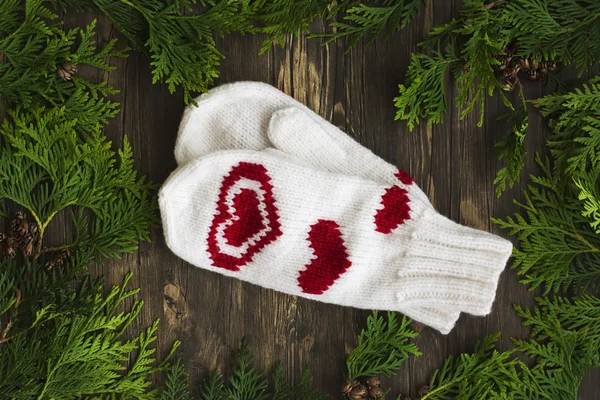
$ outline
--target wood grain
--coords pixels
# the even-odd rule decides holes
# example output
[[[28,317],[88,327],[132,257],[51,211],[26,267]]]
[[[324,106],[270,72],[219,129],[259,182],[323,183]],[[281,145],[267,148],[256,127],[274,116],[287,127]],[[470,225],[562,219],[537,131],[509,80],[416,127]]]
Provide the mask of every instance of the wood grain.
[[[303,36],[288,38],[283,48],[278,47],[259,57],[258,51],[263,38],[259,35],[232,35],[219,40],[219,49],[226,57],[222,64],[219,83],[247,80],[263,81],[275,85],[345,130],[358,141],[388,161],[410,172],[441,213],[460,223],[506,235],[490,223],[490,217],[502,217],[516,211],[512,198],[520,199],[523,184],[496,198],[491,181],[500,165],[494,154],[494,144],[506,131],[494,120],[503,107],[496,97],[487,99],[485,124],[479,129],[475,114],[460,121],[459,111],[451,104],[443,124],[431,127],[422,124],[410,133],[404,123],[394,121],[395,111],[393,100],[418,42],[432,25],[442,23],[457,15],[461,1],[439,2],[432,4],[406,29],[387,40],[379,39],[368,48],[360,44],[346,54],[343,40],[324,46]],[[245,335],[260,368],[271,369],[278,360],[282,362],[290,380],[298,380],[304,365],[310,363],[315,377],[314,385],[334,398],[340,398],[339,389],[344,378],[346,353],[354,346],[358,332],[364,325],[368,312],[315,302],[278,293],[199,269],[185,263],[169,252],[159,228],[152,232],[152,244],[142,244],[138,252],[119,261],[111,261],[93,267],[93,273],[107,275],[107,285],[119,284],[126,271],[134,271],[133,285],[141,287],[140,295],[146,304],[139,321],[132,327],[132,331],[148,326],[157,318],[161,319],[158,346],[159,354],[165,354],[175,339],[183,341],[183,356],[194,390],[209,371],[218,368],[228,372],[231,354]],[[122,111],[107,127],[106,134],[118,147],[126,136],[131,140],[136,157],[136,167],[156,182],[163,182],[176,165],[172,151],[184,103],[181,93],[170,94],[164,85],[152,85],[147,59],[134,52],[128,59],[111,61],[118,69],[95,78],[104,79],[121,91],[115,98],[121,102]],[[513,270],[503,274],[493,312],[486,318],[462,316],[454,330],[446,337],[425,327],[417,340],[424,356],[408,359],[396,377],[383,380],[394,396],[400,393],[414,395],[447,356],[472,351],[474,342],[489,333],[502,332],[501,347],[510,348],[510,336],[522,337],[527,334],[512,308],[513,303],[528,306],[533,305],[533,294],[518,282]],[[66,27],[81,25],[98,18],[97,42],[102,44],[119,35],[105,17],[91,14],[66,14]],[[524,175],[535,171],[533,153],[543,148],[543,134],[546,129],[541,118],[533,118],[527,146],[528,153]],[[580,399],[600,399],[600,370],[589,374],[581,389]],[[58,221],[49,240],[59,241],[68,233],[66,222]],[[312,25],[314,32],[326,29],[321,21]],[[455,89],[448,83],[447,93],[454,97]]]

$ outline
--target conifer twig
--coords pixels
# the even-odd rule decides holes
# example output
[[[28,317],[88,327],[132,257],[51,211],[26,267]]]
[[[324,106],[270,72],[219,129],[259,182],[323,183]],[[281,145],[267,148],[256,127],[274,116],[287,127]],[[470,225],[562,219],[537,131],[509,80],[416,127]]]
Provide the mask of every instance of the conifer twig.
[[[8,337],[7,336],[14,323],[13,318],[14,314],[14,310],[18,307],[21,301],[21,290],[18,288],[16,288],[15,293],[15,302],[11,308],[8,312],[7,323],[0,336],[0,344],[8,341],[12,339],[12,336]]]

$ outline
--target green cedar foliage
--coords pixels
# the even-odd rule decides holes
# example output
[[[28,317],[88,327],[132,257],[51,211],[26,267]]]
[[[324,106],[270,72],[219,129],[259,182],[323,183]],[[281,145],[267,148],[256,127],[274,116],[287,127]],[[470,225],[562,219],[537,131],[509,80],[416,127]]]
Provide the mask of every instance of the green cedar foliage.
[[[546,139],[553,159],[537,157],[541,170],[541,176],[532,176],[532,184],[528,186],[523,203],[518,203],[525,213],[495,221],[502,227],[509,229],[509,234],[517,236],[521,249],[516,249],[513,254],[515,261],[513,265],[523,277],[523,283],[530,284],[532,289],[543,284],[545,293],[570,288],[580,291],[597,285],[600,280],[600,236],[598,236],[600,195],[597,182],[600,171],[600,82],[596,79],[576,90],[547,96],[533,102],[547,118],[553,133]]]
[[[512,132],[497,144],[499,157],[504,160],[506,166],[499,171],[495,182],[498,195],[519,180],[523,162],[524,149],[523,143],[527,129],[527,116],[520,111],[522,104],[514,105],[502,92],[504,86],[496,69],[500,63],[499,59],[507,56],[507,48],[514,59],[534,59],[538,61],[555,61],[563,68],[571,65],[581,74],[600,58],[600,4],[592,0],[568,0],[564,1],[532,0],[494,1],[488,0],[465,0],[461,15],[446,24],[432,28],[427,39],[420,44],[424,52],[414,54],[404,83],[399,86],[400,94],[395,100],[398,110],[396,118],[407,122],[410,131],[424,119],[430,124],[442,122],[447,108],[445,86],[449,71],[458,88],[455,102],[461,111],[460,118],[477,109],[479,113],[479,125],[483,125],[486,95],[498,94],[506,106],[514,111]],[[522,89],[517,81],[520,94],[518,102],[524,102]],[[558,80],[556,76],[550,76],[551,80]]]
[[[293,33],[308,32],[310,23],[318,16],[323,16],[332,2],[331,0],[255,0],[253,4],[256,14],[256,18],[263,26],[262,31],[270,36],[264,41],[259,52],[262,54],[270,50],[274,44],[284,45],[286,34]]]
[[[73,241],[60,247],[75,249],[75,260],[85,269],[88,263],[98,255],[106,257],[119,257],[121,253],[135,252],[139,240],[149,240],[149,227],[158,225],[156,200],[153,191],[154,186],[138,175],[133,168],[133,154],[127,139],[117,158],[108,141],[98,130],[89,132],[78,128],[78,119],[73,119],[65,106],[53,109],[33,108],[26,111],[12,111],[0,129],[0,199],[8,199],[29,211],[38,226],[38,244],[35,255],[59,250],[40,247],[45,231],[58,212],[71,211],[75,230]]]
[[[429,384],[430,391],[420,398],[433,400],[444,399],[487,399],[494,398],[494,393],[506,393],[511,381],[515,374],[514,367],[517,361],[511,358],[512,352],[499,352],[494,346],[500,334],[487,336],[482,342],[476,343],[474,354],[463,354],[455,358],[451,356],[446,359],[442,368],[435,371]]]
[[[319,35],[314,35],[314,37],[324,37],[328,43],[334,40],[347,37],[349,48],[354,47],[362,38],[368,37],[366,44],[372,44],[380,35],[384,34],[388,38],[394,33],[403,29],[415,18],[420,10],[421,6],[427,4],[428,0],[378,0],[376,1],[364,1],[342,2],[342,7],[346,10],[341,22],[332,22],[329,26],[336,28],[335,32]],[[339,6],[335,11],[337,12],[341,11]]]
[[[88,65],[105,70],[113,70],[106,62],[106,56],[125,57],[125,51],[114,51],[115,40],[100,49],[96,48],[94,34],[95,22],[83,29],[77,28],[66,31],[62,30],[56,14],[41,0],[10,0],[0,2],[0,95],[6,100],[25,107],[35,104],[49,106],[61,105],[67,103],[96,109],[97,114],[103,122],[117,113],[117,104],[106,100],[104,96],[115,92],[103,82],[99,84],[74,76],[72,81],[65,81],[58,77],[56,71],[63,63],[70,62],[76,65]]]
[[[422,354],[412,341],[419,334],[409,328],[410,320],[403,315],[402,319],[398,313],[388,312],[385,318],[374,311],[367,319],[367,327],[361,331],[358,337],[358,344],[349,354],[346,362],[348,373],[347,379],[351,381],[360,378],[370,377],[378,375],[392,376],[401,365],[410,355],[418,356]]]
[[[538,305],[534,310],[524,310],[519,307],[515,307],[525,326],[531,327],[531,335],[527,340],[513,339],[514,349],[502,352],[498,351],[495,346],[499,334],[489,336],[475,346],[475,351],[471,354],[461,354],[458,358],[448,357],[445,361],[443,367],[434,373],[429,386],[429,391],[422,396],[420,400],[434,400],[457,399],[463,400],[480,399],[525,400],[549,399],[556,400],[576,400],[578,388],[586,371],[591,368],[600,367],[600,330],[597,322],[600,315],[600,299],[593,296],[584,296],[579,298],[569,299],[562,297],[547,298],[547,297],[536,298]],[[522,363],[515,355],[520,352],[527,356],[530,360]]]
[[[201,12],[197,12],[191,7],[197,1],[193,0],[55,0],[63,9],[69,7],[79,11],[99,10],[110,18],[114,25],[130,42],[133,47],[149,57],[153,76],[153,82],[165,82],[172,93],[178,88],[182,89],[186,103],[193,100],[193,92],[205,92],[218,75],[218,67],[223,56],[216,48],[215,35],[222,36],[234,31],[243,33],[253,31],[250,19],[253,15],[249,0],[207,0],[199,2],[202,7]]]
[[[235,355],[235,364],[226,382],[221,373],[217,370],[204,382],[200,389],[199,400],[286,400],[290,399],[315,400],[322,399],[326,396],[310,387],[312,380],[308,366],[304,369],[302,379],[295,385],[290,387],[286,381],[285,372],[279,363],[276,367],[273,376],[272,388],[269,387],[265,373],[256,369],[254,365],[253,358],[248,349],[246,340],[242,338],[242,345]]]
[[[56,274],[47,276],[43,265],[32,263],[30,267],[32,277],[21,286],[24,290],[23,299],[31,299],[34,287],[43,289],[44,284],[59,284],[63,290],[47,291],[55,297],[55,303],[24,304],[20,307],[37,308],[31,321],[22,330],[11,332],[12,338],[0,347],[0,399],[30,399],[35,398],[74,399],[89,396],[96,398],[128,398],[151,399],[158,398],[160,391],[150,387],[151,383],[148,377],[156,372],[168,370],[170,366],[167,362],[157,363],[152,346],[156,338],[157,322],[133,339],[126,339],[124,333],[137,317],[143,305],[138,299],[133,301],[128,311],[120,311],[124,302],[131,300],[138,290],[126,290],[131,274],[127,275],[122,286],[113,288],[107,295],[103,293],[103,282],[88,277],[81,281],[71,280],[71,274],[63,276]],[[13,260],[1,262],[0,282],[22,279],[21,268],[15,268]],[[76,283],[80,286],[76,291],[72,286]],[[175,342],[172,352],[180,344]]]
[[[260,31],[270,35],[262,44],[260,53],[266,53],[276,43],[282,44],[285,40],[285,35],[290,33],[309,32],[310,24],[316,17],[324,17],[330,21],[331,32],[323,34],[311,34],[312,38],[324,38],[326,43],[339,39],[348,39],[347,45],[348,49],[354,46],[366,36],[367,44],[371,44],[381,35],[388,37],[407,26],[416,16],[427,0],[340,0],[336,1],[328,0],[253,0],[252,5],[256,19],[261,23]]]

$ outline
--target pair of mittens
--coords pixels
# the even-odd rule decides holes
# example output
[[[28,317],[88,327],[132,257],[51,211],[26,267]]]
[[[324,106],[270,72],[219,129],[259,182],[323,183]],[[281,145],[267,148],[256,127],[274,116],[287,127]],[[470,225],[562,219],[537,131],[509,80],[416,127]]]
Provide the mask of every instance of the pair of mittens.
[[[512,249],[510,242],[488,233],[456,224],[435,211],[425,196],[408,175],[381,159],[304,106],[269,85],[242,81],[217,88],[197,99],[198,107],[191,106],[186,109],[180,128],[175,153],[179,166],[160,191],[160,205],[167,244],[175,254],[195,265],[272,289],[325,302],[370,309],[397,310],[444,333],[451,331],[461,311],[482,316],[490,312],[499,278]]]

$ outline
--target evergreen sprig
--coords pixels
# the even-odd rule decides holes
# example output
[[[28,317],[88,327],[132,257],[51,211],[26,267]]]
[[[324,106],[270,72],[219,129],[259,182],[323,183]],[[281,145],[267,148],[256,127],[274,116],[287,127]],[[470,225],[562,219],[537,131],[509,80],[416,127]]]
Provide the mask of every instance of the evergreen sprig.
[[[462,107],[461,119],[479,106],[480,111],[479,126],[483,123],[483,104],[486,94],[493,95],[501,86],[493,68],[500,63],[497,58],[504,53],[503,48],[510,42],[510,38],[502,28],[502,11],[497,8],[486,7],[485,0],[466,0],[459,20],[453,19],[449,23],[432,29],[427,39],[419,45],[432,55],[425,53],[418,53],[413,55],[405,83],[400,85],[400,96],[395,99],[398,111],[395,119],[406,120],[411,130],[423,119],[427,118],[429,123],[441,123],[446,110],[445,79],[447,70],[451,70],[458,85],[458,93],[456,99],[457,106]]]
[[[35,104],[49,106],[57,106],[70,102],[81,105],[87,100],[86,106],[92,106],[108,119],[117,113],[117,104],[105,99],[104,96],[116,92],[104,83],[94,83],[76,76],[67,82],[57,75],[57,69],[68,62],[78,65],[88,65],[107,71],[115,69],[106,62],[107,57],[124,57],[126,50],[118,51],[114,49],[116,41],[111,41],[102,48],[98,49],[94,37],[95,21],[83,29],[79,28],[64,31],[56,20],[57,15],[48,8],[42,0],[12,0],[0,2],[0,94],[6,100],[25,107]]]
[[[158,224],[156,198],[151,194],[155,186],[148,183],[134,171],[132,150],[126,138],[118,160],[109,142],[98,132],[100,125],[90,132],[80,130],[76,119],[72,119],[65,106],[53,109],[35,108],[24,111],[12,111],[0,129],[0,150],[3,156],[0,160],[0,198],[8,199],[29,211],[38,226],[38,246],[34,256],[55,250],[41,247],[45,231],[52,220],[59,212],[72,210],[76,232],[72,243],[62,245],[61,249],[72,248],[80,255],[86,254],[88,258],[77,261],[84,266],[96,256],[117,257],[122,253],[135,251],[139,240],[149,240],[149,228]]]
[[[125,289],[132,274],[127,274],[122,286],[114,288],[104,296],[102,280],[84,279],[79,290],[70,288],[56,305],[48,304],[36,313],[37,317],[26,331],[22,331],[0,347],[0,398],[11,399],[49,398],[62,399],[72,399],[93,396],[100,398],[116,397],[152,399],[158,397],[159,391],[150,389],[151,382],[148,376],[171,367],[167,362],[157,363],[151,345],[156,339],[157,322],[138,336],[128,340],[124,338],[125,329],[131,325],[141,310],[143,303],[135,299],[130,310],[125,312],[118,311],[126,299],[130,299],[139,291]],[[34,271],[40,270],[45,274],[43,265],[31,265]],[[129,359],[133,359],[128,369],[125,364]],[[176,342],[172,351],[180,344]]]
[[[562,289],[584,290],[591,286],[596,286],[600,278],[600,237],[597,232],[600,222],[600,194],[597,181],[600,171],[600,131],[598,127],[600,120],[600,84],[595,79],[581,88],[568,92],[546,96],[534,102],[544,116],[548,116],[552,133],[547,140],[553,159],[537,157],[542,172],[540,176],[532,176],[532,184],[528,186],[523,203],[519,203],[525,215],[517,214],[504,220],[495,220],[501,227],[509,229],[509,234],[516,235],[520,243],[520,249],[515,250],[513,268],[518,268],[520,274],[525,276],[523,282],[532,285],[532,289],[543,284],[545,293]]]
[[[506,2],[504,16],[506,23],[512,30],[513,38],[516,42],[517,54],[542,60],[559,60],[567,65],[572,64],[582,69],[586,69],[600,58],[600,4],[593,0],[573,0],[559,1],[537,0],[519,0]]]
[[[455,358],[451,356],[446,359],[442,368],[434,372],[429,385],[429,392],[421,396],[422,400],[431,399],[429,400],[455,399],[460,400],[496,398],[494,394],[506,393],[512,381],[516,376],[515,368],[516,360],[511,358],[512,352],[500,352],[494,348],[500,334],[488,335],[483,341],[476,343],[474,354],[463,354]]]
[[[226,383],[221,373],[216,369],[200,388],[199,400],[285,400],[289,399],[316,400],[325,398],[325,395],[311,388],[312,379],[309,367],[305,367],[301,380],[295,386],[289,386],[285,378],[285,373],[280,364],[276,366],[271,390],[268,384],[266,374],[255,367],[252,355],[248,349],[247,343],[244,337],[239,350],[235,355],[235,364]]]
[[[200,12],[193,8],[194,0],[171,1],[167,0],[153,0],[147,1],[133,0],[53,0],[64,8],[70,7],[79,11],[98,10],[108,16],[116,28],[129,40],[133,47],[150,57],[153,77],[153,83],[160,82],[166,83],[172,93],[181,87],[186,103],[193,100],[193,92],[205,92],[218,75],[218,67],[223,56],[216,48],[215,35],[222,36],[234,31],[243,33],[253,31],[250,21],[253,15],[249,0],[212,0],[200,1],[203,8]]]
[[[523,145],[528,125],[526,117],[519,111],[523,106],[515,106],[504,94],[502,89],[506,88],[497,69],[501,58],[512,59],[534,59],[538,62],[550,61],[560,64],[562,69],[572,64],[580,74],[588,70],[589,66],[600,59],[600,6],[592,0],[568,0],[564,1],[532,0],[499,1],[483,0],[468,0],[464,2],[460,17],[446,24],[432,28],[427,39],[422,42],[423,52],[413,54],[404,84],[399,85],[400,95],[394,100],[398,110],[396,118],[407,122],[410,131],[424,119],[430,124],[443,122],[446,106],[446,88],[447,72],[452,70],[453,79],[458,88],[455,100],[461,119],[474,110],[479,109],[479,125],[483,125],[486,95],[497,94],[506,106],[519,117],[513,117],[513,127],[507,137],[498,143],[498,154],[505,164],[499,171],[495,181],[497,193],[501,193],[519,180],[523,164],[524,149]],[[525,103],[522,93],[522,83],[517,79],[515,84],[520,90],[519,102]],[[558,88],[563,86],[558,79]]]
[[[422,6],[427,4],[428,0],[378,0],[376,1],[354,2],[342,3],[345,10],[345,14],[342,19],[343,22],[334,22],[330,23],[331,27],[336,28],[334,32],[320,35],[313,35],[313,37],[322,37],[326,39],[325,43],[344,38],[348,38],[348,49],[354,47],[360,40],[367,38],[366,45],[372,44],[380,35],[384,34],[388,38],[394,33],[403,29],[417,16]],[[334,11],[339,11],[339,8]]]
[[[531,327],[530,337],[526,339],[513,339],[514,349],[502,352],[497,351],[495,344],[499,338],[499,334],[489,336],[475,346],[475,351],[471,354],[461,354],[458,358],[448,357],[445,361],[443,367],[434,373],[427,391],[420,400],[471,399],[535,400],[547,399],[560,400],[576,400],[578,396],[578,389],[586,371],[600,366],[600,332],[598,325],[600,299],[590,295],[572,299],[561,297],[536,297],[537,307],[532,310],[515,307],[525,326]],[[524,363],[515,356],[519,352],[525,354],[533,362]]]
[[[508,187],[513,187],[515,183],[519,182],[522,168],[524,167],[524,163],[523,159],[526,153],[524,143],[527,131],[529,126],[526,102],[523,97],[521,105],[512,113],[507,114],[506,119],[508,119],[513,131],[507,135],[496,144],[498,159],[505,160],[505,166],[498,170],[494,183],[496,188],[496,193],[499,197]]]
[[[395,373],[403,362],[411,355],[420,357],[421,353],[412,341],[419,334],[408,327],[411,321],[405,317],[393,312],[387,312],[386,318],[374,312],[367,318],[367,327],[361,331],[358,337],[358,344],[349,354],[346,363],[348,374],[347,379],[351,381],[363,377],[370,377],[378,375],[391,376]]]

